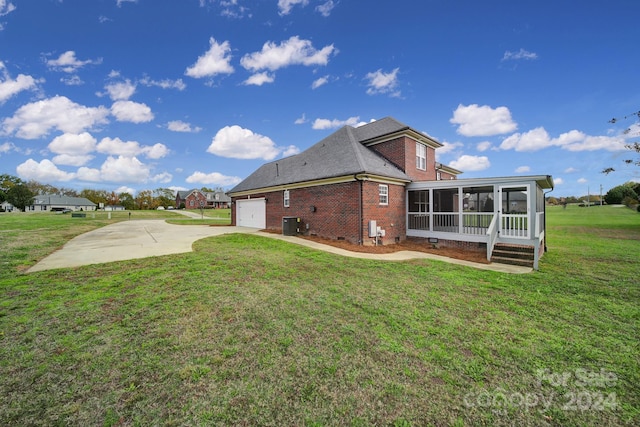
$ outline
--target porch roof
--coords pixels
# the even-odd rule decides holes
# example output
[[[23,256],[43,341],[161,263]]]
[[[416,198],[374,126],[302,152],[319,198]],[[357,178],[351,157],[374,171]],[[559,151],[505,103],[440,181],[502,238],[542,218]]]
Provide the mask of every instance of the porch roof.
[[[554,189],[553,177],[549,175],[533,175],[531,176],[518,176],[500,177],[474,178],[450,180],[432,181],[417,181],[407,184],[407,190],[416,190],[434,188],[471,187],[493,185],[507,185],[522,184],[534,182],[543,189]]]

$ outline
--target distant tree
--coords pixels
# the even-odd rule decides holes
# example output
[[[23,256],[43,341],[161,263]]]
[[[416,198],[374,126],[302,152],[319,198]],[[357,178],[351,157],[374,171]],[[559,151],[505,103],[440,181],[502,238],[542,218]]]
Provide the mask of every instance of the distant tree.
[[[118,194],[113,191],[111,191],[111,192],[107,194],[106,203],[108,205],[120,205],[120,198]]]
[[[135,209],[135,200],[133,196],[129,193],[127,192],[123,192],[118,194],[119,204],[120,204],[125,207],[124,208],[128,210],[132,210]]]
[[[77,191],[73,189],[61,187],[60,189],[59,187],[59,194],[70,197],[79,197],[79,195]]]
[[[18,177],[6,174],[0,174],[0,203],[7,200],[7,194],[10,188],[16,185],[25,183]]]
[[[630,158],[622,160],[624,163],[630,165],[640,166],[640,142],[633,142],[625,145],[626,148],[637,155],[636,159]],[[637,119],[635,123],[630,127],[626,129],[623,133],[626,135],[632,134],[630,135],[636,136],[640,135],[640,111],[636,112],[623,117],[624,120],[628,119],[632,117],[636,117]],[[603,169],[601,173],[608,174],[617,170],[612,167],[608,167]],[[620,119],[614,117],[608,122],[613,124],[617,123]]]
[[[79,194],[80,197],[83,197],[98,205],[103,202],[106,205],[109,193],[105,190],[83,189]]]
[[[20,210],[24,211],[26,206],[31,205],[33,201],[34,195],[29,189],[26,184],[18,184],[11,187],[7,192],[7,201]]]
[[[42,194],[53,195],[60,194],[60,190],[56,187],[50,184],[44,184],[34,180],[29,180],[26,184],[27,186],[34,195]]]
[[[556,197],[550,196],[551,197],[547,197],[547,203],[550,205],[558,205],[560,203]]]
[[[633,199],[638,200],[638,194],[634,191],[634,187],[638,184],[629,182],[615,187],[614,187],[608,191],[604,197],[605,202],[608,204],[621,204],[625,198],[629,197]]]
[[[168,188],[159,188],[152,191],[155,198],[157,205],[160,206],[166,207],[175,205],[175,192]]]
[[[139,192],[135,198],[135,202],[136,208],[141,210],[154,209],[158,206],[156,201],[151,190],[143,190]]]

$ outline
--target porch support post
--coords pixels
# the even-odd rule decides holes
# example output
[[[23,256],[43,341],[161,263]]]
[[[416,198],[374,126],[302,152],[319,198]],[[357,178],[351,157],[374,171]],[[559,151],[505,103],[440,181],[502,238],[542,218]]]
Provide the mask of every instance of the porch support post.
[[[463,234],[463,212],[464,198],[463,189],[462,187],[458,187],[458,223],[459,221],[458,228],[458,232],[459,234]]]
[[[434,204],[433,195],[433,190],[431,187],[429,190],[428,188],[429,206],[429,231],[433,231],[434,230],[433,225],[434,221],[433,208]]]

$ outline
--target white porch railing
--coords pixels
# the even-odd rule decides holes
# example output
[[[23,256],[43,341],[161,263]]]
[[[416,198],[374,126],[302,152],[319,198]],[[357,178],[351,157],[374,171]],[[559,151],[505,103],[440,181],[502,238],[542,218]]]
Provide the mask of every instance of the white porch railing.
[[[463,212],[463,222],[462,233],[465,234],[478,235],[482,235],[486,234],[487,230],[495,216],[493,213],[469,212]]]
[[[414,230],[422,230],[429,231],[430,229],[429,219],[430,215],[427,213],[408,213],[408,228]]]
[[[517,214],[500,214],[501,219],[500,230],[501,237],[510,238],[529,238],[529,223],[527,215]]]
[[[430,213],[408,213],[408,229],[415,230],[445,232],[473,235],[484,235],[495,216],[493,213],[463,212],[465,213],[433,213],[433,230],[430,227]],[[462,226],[459,225],[462,220]]]
[[[539,238],[541,234],[541,232],[544,233],[544,212],[537,212],[536,215],[535,234],[533,235],[537,238]]]
[[[491,260],[492,253],[498,236],[498,228],[497,226],[498,222],[497,220],[498,216],[494,215],[491,221],[486,233],[488,237],[487,248],[487,261]]]

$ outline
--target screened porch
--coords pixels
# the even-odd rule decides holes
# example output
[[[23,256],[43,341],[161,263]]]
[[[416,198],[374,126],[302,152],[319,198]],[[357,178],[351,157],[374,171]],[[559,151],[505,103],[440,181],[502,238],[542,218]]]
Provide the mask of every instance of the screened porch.
[[[548,176],[525,177],[487,178],[462,180],[414,182],[407,186],[407,236],[483,243],[487,243],[487,256],[490,260],[492,248],[497,242],[533,246],[539,245],[544,238],[544,188],[553,188],[552,178]]]

